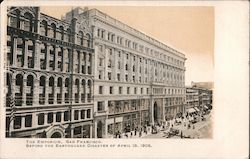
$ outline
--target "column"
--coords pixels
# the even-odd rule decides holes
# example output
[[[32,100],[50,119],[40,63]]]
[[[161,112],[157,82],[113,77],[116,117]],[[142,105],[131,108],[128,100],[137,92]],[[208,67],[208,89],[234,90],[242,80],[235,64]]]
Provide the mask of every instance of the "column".
[[[34,91],[33,98],[33,105],[39,105],[39,99],[40,87],[39,82],[41,82],[37,79],[34,79],[34,89],[33,93]]]
[[[13,57],[13,66],[16,66],[17,56],[16,54],[17,50],[17,36],[13,36],[12,39],[13,44],[12,47],[12,51],[13,55],[12,53]]]
[[[49,90],[49,79],[47,76],[46,78],[45,82],[46,80],[45,87],[45,100],[44,98],[45,102],[45,105],[48,105],[49,92],[48,94]]]
[[[55,65],[54,66],[54,70],[57,71],[58,69],[58,50],[60,49],[59,46],[55,46],[54,59]]]
[[[48,112],[45,112],[44,115],[44,125],[47,125],[48,123]]]
[[[56,123],[56,112],[53,112],[53,123]]]
[[[41,42],[39,40],[35,40],[35,47],[34,51],[35,49],[34,58],[34,68],[36,69],[40,69],[40,56],[41,50],[40,46]]]
[[[94,134],[94,138],[97,138],[97,121],[95,119],[94,123],[94,127],[95,129]]]
[[[163,99],[163,105],[162,103],[163,107],[163,111],[162,109],[163,114],[162,118],[163,116],[163,121],[165,121],[165,100],[167,99],[163,98],[162,101]]]
[[[90,53],[91,58],[90,65],[91,75],[95,75],[94,72],[96,72],[94,67],[95,67],[95,61],[96,61],[98,60],[94,58],[97,56],[94,56],[94,53]],[[96,74],[97,74],[98,73],[96,73]]]
[[[50,48],[51,46],[48,42],[46,45],[46,70],[49,70],[49,66],[50,56]]]
[[[92,138],[93,129],[92,131],[93,128],[93,125],[91,123],[90,128],[90,138]]]
[[[82,65],[81,61],[82,57],[82,52],[80,50],[79,55],[78,59],[79,57],[78,62],[79,65],[78,66],[80,75],[82,72]]]
[[[24,75],[23,80],[23,87],[22,98],[22,102],[23,100],[22,106],[26,106],[26,87],[27,83],[26,85],[27,81],[27,77],[28,76]]]
[[[11,93],[14,100],[15,100],[15,96],[16,82],[16,77],[12,77],[11,84],[10,82],[11,88]]]
[[[25,116],[21,116],[21,129],[25,128]]]
[[[85,103],[89,101],[87,101],[87,96],[88,96],[89,90],[86,89],[88,88],[88,80],[85,80]],[[86,112],[85,112],[86,113]],[[85,115],[86,115],[86,114]]]
[[[89,57],[89,53],[86,52],[85,55],[86,55],[85,60],[85,74],[88,74],[88,65]]]
[[[57,80],[58,80],[56,76],[54,79],[54,84],[53,88],[54,86],[53,99],[53,103],[56,104],[57,102],[57,92],[58,94],[57,90],[58,86],[57,88]]]
[[[38,122],[38,118],[36,113],[33,113],[32,116],[32,128],[36,128],[38,123],[36,122]]]
[[[24,51],[23,49],[24,55],[24,65],[22,66],[27,67],[28,61],[28,39],[25,38],[23,39],[24,43]]]

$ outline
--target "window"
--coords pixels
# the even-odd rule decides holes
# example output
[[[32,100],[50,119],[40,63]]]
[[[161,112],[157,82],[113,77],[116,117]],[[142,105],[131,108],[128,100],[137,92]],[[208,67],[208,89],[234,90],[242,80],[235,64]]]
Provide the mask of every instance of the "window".
[[[113,94],[113,87],[111,85],[110,90],[110,94]]]
[[[21,116],[15,116],[14,121],[14,129],[20,129],[21,127]]]
[[[81,119],[85,119],[85,110],[81,110]]]
[[[78,110],[74,110],[74,120],[78,120],[79,118],[79,111]]]
[[[53,121],[53,113],[48,113],[47,120],[48,123],[52,123]]]
[[[135,76],[133,76],[133,82],[135,82]]]
[[[61,122],[61,112],[57,112],[56,115],[56,122]]]
[[[38,125],[43,125],[44,123],[44,114],[42,113],[40,114],[38,114]]]
[[[64,114],[64,121],[68,121],[70,116],[68,115],[70,115],[69,112],[70,111],[65,111]]]
[[[128,70],[128,64],[125,65],[125,70]]]
[[[102,101],[103,102],[98,102],[97,105],[97,111],[104,111],[104,102]]]
[[[108,68],[111,68],[112,61],[109,59],[108,64]]]
[[[111,72],[108,72],[108,80],[111,80]]]
[[[99,86],[99,94],[103,94],[103,86]]]
[[[137,88],[135,86],[134,90],[134,94],[137,94]]]
[[[25,127],[31,127],[32,125],[32,115],[26,115],[25,118]]]
[[[102,79],[102,71],[99,71],[99,79]]]
[[[122,94],[122,87],[119,87],[119,94]]]
[[[141,88],[141,94],[143,94],[143,88]]]
[[[125,78],[126,82],[128,82],[128,75],[126,73]]]
[[[120,81],[120,74],[118,72],[117,76],[117,80]]]
[[[91,118],[91,110],[89,108],[87,111],[87,118]]]
[[[127,94],[130,94],[130,87],[127,87]]]
[[[147,94],[149,94],[149,88],[147,88]]]
[[[103,66],[103,59],[101,58],[99,58],[99,66]]]

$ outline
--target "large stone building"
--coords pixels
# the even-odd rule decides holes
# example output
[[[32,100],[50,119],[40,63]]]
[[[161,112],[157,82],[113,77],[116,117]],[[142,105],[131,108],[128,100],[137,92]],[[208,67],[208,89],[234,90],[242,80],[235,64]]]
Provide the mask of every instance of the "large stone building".
[[[40,12],[38,7],[10,7],[8,11],[7,42],[7,66],[6,83],[7,87],[6,96],[6,136],[17,137],[92,137],[93,123],[93,62],[92,29],[83,16],[82,19],[73,19],[69,21],[65,20],[64,21],[51,17]],[[15,114],[14,120],[11,120]]]
[[[15,97],[16,108],[14,124],[6,128],[12,132],[12,136],[35,137],[45,136],[50,137],[87,137],[104,138],[119,132],[124,132],[133,130],[137,127],[165,122],[166,119],[172,118],[184,111],[185,93],[185,55],[125,24],[96,9],[76,8],[65,15],[61,21],[39,12],[39,8],[12,8],[8,15],[9,19],[8,30],[8,56],[9,68],[7,76],[7,121],[8,126],[8,119],[11,115],[11,94]]]

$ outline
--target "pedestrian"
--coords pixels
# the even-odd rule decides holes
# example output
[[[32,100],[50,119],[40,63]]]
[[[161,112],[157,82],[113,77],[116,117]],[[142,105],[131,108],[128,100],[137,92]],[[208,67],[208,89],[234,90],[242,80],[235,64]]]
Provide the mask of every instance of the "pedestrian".
[[[139,132],[139,137],[143,136],[142,135],[142,131]]]
[[[133,132],[131,130],[131,136],[130,137],[134,136],[133,135]]]
[[[181,138],[183,138],[183,135],[182,130],[180,136],[181,134]]]

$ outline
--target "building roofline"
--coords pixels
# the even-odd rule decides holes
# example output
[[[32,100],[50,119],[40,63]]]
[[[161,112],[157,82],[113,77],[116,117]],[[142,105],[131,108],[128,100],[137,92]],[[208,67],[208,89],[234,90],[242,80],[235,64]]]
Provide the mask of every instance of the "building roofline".
[[[104,15],[104,16],[109,18],[115,21],[115,24],[119,23],[127,28],[132,29],[130,30],[134,31],[134,34],[138,33],[139,34],[140,39],[141,38],[140,36],[144,36],[144,37],[148,38],[148,40],[154,43],[154,44],[162,49],[166,49],[168,51],[173,51],[173,53],[178,53],[176,54],[183,56],[181,57],[185,59],[186,61],[187,57],[186,59],[185,54],[179,51],[172,46],[169,46],[169,44],[165,44],[162,42],[161,42],[155,38],[152,37],[144,33],[143,32],[136,29],[124,23],[119,20],[116,20],[118,19],[112,17],[105,13],[95,8],[91,8],[93,9],[89,9],[88,11],[95,11],[100,13]]]

